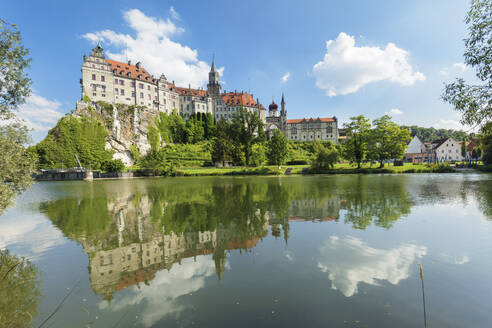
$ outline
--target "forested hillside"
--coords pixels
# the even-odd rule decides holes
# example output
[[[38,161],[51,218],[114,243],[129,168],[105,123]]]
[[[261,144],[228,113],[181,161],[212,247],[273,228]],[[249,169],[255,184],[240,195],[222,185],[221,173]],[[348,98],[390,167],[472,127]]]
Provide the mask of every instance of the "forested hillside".
[[[431,128],[427,128],[415,126],[403,126],[401,127],[409,129],[412,135],[415,133],[419,138],[423,142],[432,142],[433,140],[450,137],[456,140],[460,141],[464,139],[470,140],[469,139],[474,136],[464,131],[458,131],[450,129],[436,129],[432,127]]]

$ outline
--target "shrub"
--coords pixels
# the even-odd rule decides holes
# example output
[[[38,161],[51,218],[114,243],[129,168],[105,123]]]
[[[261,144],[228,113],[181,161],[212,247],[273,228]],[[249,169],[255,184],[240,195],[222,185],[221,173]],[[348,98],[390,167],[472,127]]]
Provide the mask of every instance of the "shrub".
[[[312,164],[312,168],[316,170],[322,170],[333,169],[335,164],[339,161],[339,153],[334,147],[328,148],[321,146],[317,153],[317,154]]]
[[[104,161],[101,165],[101,170],[105,171],[106,172],[122,172],[125,168],[125,166],[123,162],[119,159],[114,159],[112,160]]]
[[[308,160],[300,159],[295,159],[293,160],[289,161],[288,160],[287,165],[304,165],[309,164]]]

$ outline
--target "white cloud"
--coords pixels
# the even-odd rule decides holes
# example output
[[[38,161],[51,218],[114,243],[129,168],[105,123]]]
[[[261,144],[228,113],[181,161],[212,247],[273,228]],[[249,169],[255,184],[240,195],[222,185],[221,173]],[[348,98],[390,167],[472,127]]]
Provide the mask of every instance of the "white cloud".
[[[290,72],[288,72],[281,77],[281,81],[282,83],[286,83],[289,80],[290,76]]]
[[[200,256],[195,261],[192,259],[184,259],[181,264],[173,266],[170,272],[164,270],[157,272],[155,278],[147,285],[134,286],[130,288],[131,295],[124,295],[124,297],[114,300],[110,304],[104,301],[99,304],[99,309],[108,309],[112,311],[127,311],[138,305],[143,305],[143,309],[140,315],[143,324],[148,327],[154,325],[160,320],[168,315],[178,314],[186,308],[185,304],[180,304],[179,299],[181,296],[193,293],[204,287],[206,278],[215,274],[215,264],[211,256]]]
[[[344,95],[354,93],[367,84],[374,82],[386,80],[397,83],[403,86],[409,86],[418,81],[425,80],[424,74],[415,70],[408,61],[409,55],[407,51],[397,47],[394,43],[388,43],[385,48],[364,46],[360,47],[355,46],[355,41],[354,37],[342,32],[338,36],[336,40],[330,40],[326,42],[327,51],[323,60],[314,65],[312,71],[316,81],[316,86],[321,89],[325,90],[328,96]]]
[[[437,129],[446,129],[461,130],[465,130],[465,126],[462,125],[458,120],[448,119],[440,119],[439,121],[431,125],[433,127]]]
[[[440,76],[447,76],[451,74],[457,74],[466,72],[470,68],[466,64],[461,62],[456,62],[458,63],[455,63],[449,67],[446,67],[440,70],[439,73]]]
[[[373,248],[369,246],[359,239],[354,237],[350,237],[340,238],[332,235],[329,240],[320,248],[320,253],[318,261],[318,266],[323,272],[327,272],[329,278],[332,282],[332,289],[338,290],[347,297],[353,296],[358,290],[358,284],[362,282],[372,285],[377,285],[377,280],[385,280],[396,286],[400,281],[409,277],[410,273],[410,267],[417,259],[421,258],[427,254],[427,248],[423,246],[419,246],[410,244],[405,244],[389,250]]]
[[[6,121],[2,121],[0,124],[7,124],[15,122],[19,122],[25,125],[30,129],[35,141],[38,141],[47,131],[55,126],[57,122],[64,114],[62,111],[62,105],[59,101],[48,99],[36,94],[33,94],[27,98],[25,103],[21,105],[16,113],[16,118]]]
[[[181,20],[181,18],[179,14],[172,5],[169,10],[169,12],[172,18],[176,20]]]
[[[106,50],[106,55],[113,60],[124,61],[128,58],[134,62],[141,61],[143,66],[157,78],[163,72],[170,81],[174,80],[177,84],[185,86],[189,83],[194,87],[204,86],[208,80],[208,74],[210,67],[207,63],[198,59],[198,51],[172,40],[171,37],[184,31],[181,27],[177,27],[170,19],[165,20],[147,16],[138,9],[132,9],[124,12],[124,19],[134,31],[134,36],[109,30],[105,30],[84,34],[83,37],[92,42],[102,41],[119,49],[119,53]],[[222,75],[223,67],[217,70]]]
[[[401,115],[403,114],[403,110],[402,112],[401,110],[397,108],[392,108],[394,109],[391,109],[387,112],[384,113],[387,115],[394,116]]]

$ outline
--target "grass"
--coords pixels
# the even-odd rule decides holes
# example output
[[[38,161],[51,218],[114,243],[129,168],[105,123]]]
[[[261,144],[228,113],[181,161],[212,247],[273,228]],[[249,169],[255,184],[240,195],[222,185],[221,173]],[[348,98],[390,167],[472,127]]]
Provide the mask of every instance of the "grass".
[[[448,166],[439,166],[423,164],[418,164],[406,163],[402,166],[394,166],[391,164],[386,164],[383,168],[379,168],[379,164],[373,165],[372,167],[368,164],[363,164],[359,170],[355,165],[347,163],[338,163],[333,169],[327,170],[306,172],[309,174],[370,174],[393,173],[399,174],[402,173],[438,173],[455,172],[455,169]],[[176,175],[181,176],[211,176],[234,175],[284,175],[287,168],[291,168],[291,174],[295,175],[303,173],[303,169],[309,169],[309,165],[284,165],[279,169],[275,166],[265,166],[256,168],[252,167],[230,167],[226,168],[206,167],[182,167],[176,170]]]

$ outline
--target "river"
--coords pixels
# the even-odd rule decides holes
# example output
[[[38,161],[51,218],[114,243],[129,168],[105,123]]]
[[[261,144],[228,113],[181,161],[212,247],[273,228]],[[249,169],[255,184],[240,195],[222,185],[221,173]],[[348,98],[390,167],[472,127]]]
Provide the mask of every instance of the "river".
[[[275,327],[479,327],[491,327],[492,320],[492,174],[463,174],[347,175],[275,177],[211,177],[59,182],[39,182],[18,198],[15,206],[0,218],[0,249],[8,249],[11,254],[28,258],[36,268],[30,273],[31,284],[8,295],[9,301],[0,302],[0,315],[18,320],[13,326],[21,326],[31,318],[7,314],[23,305],[34,315],[33,327]]]

